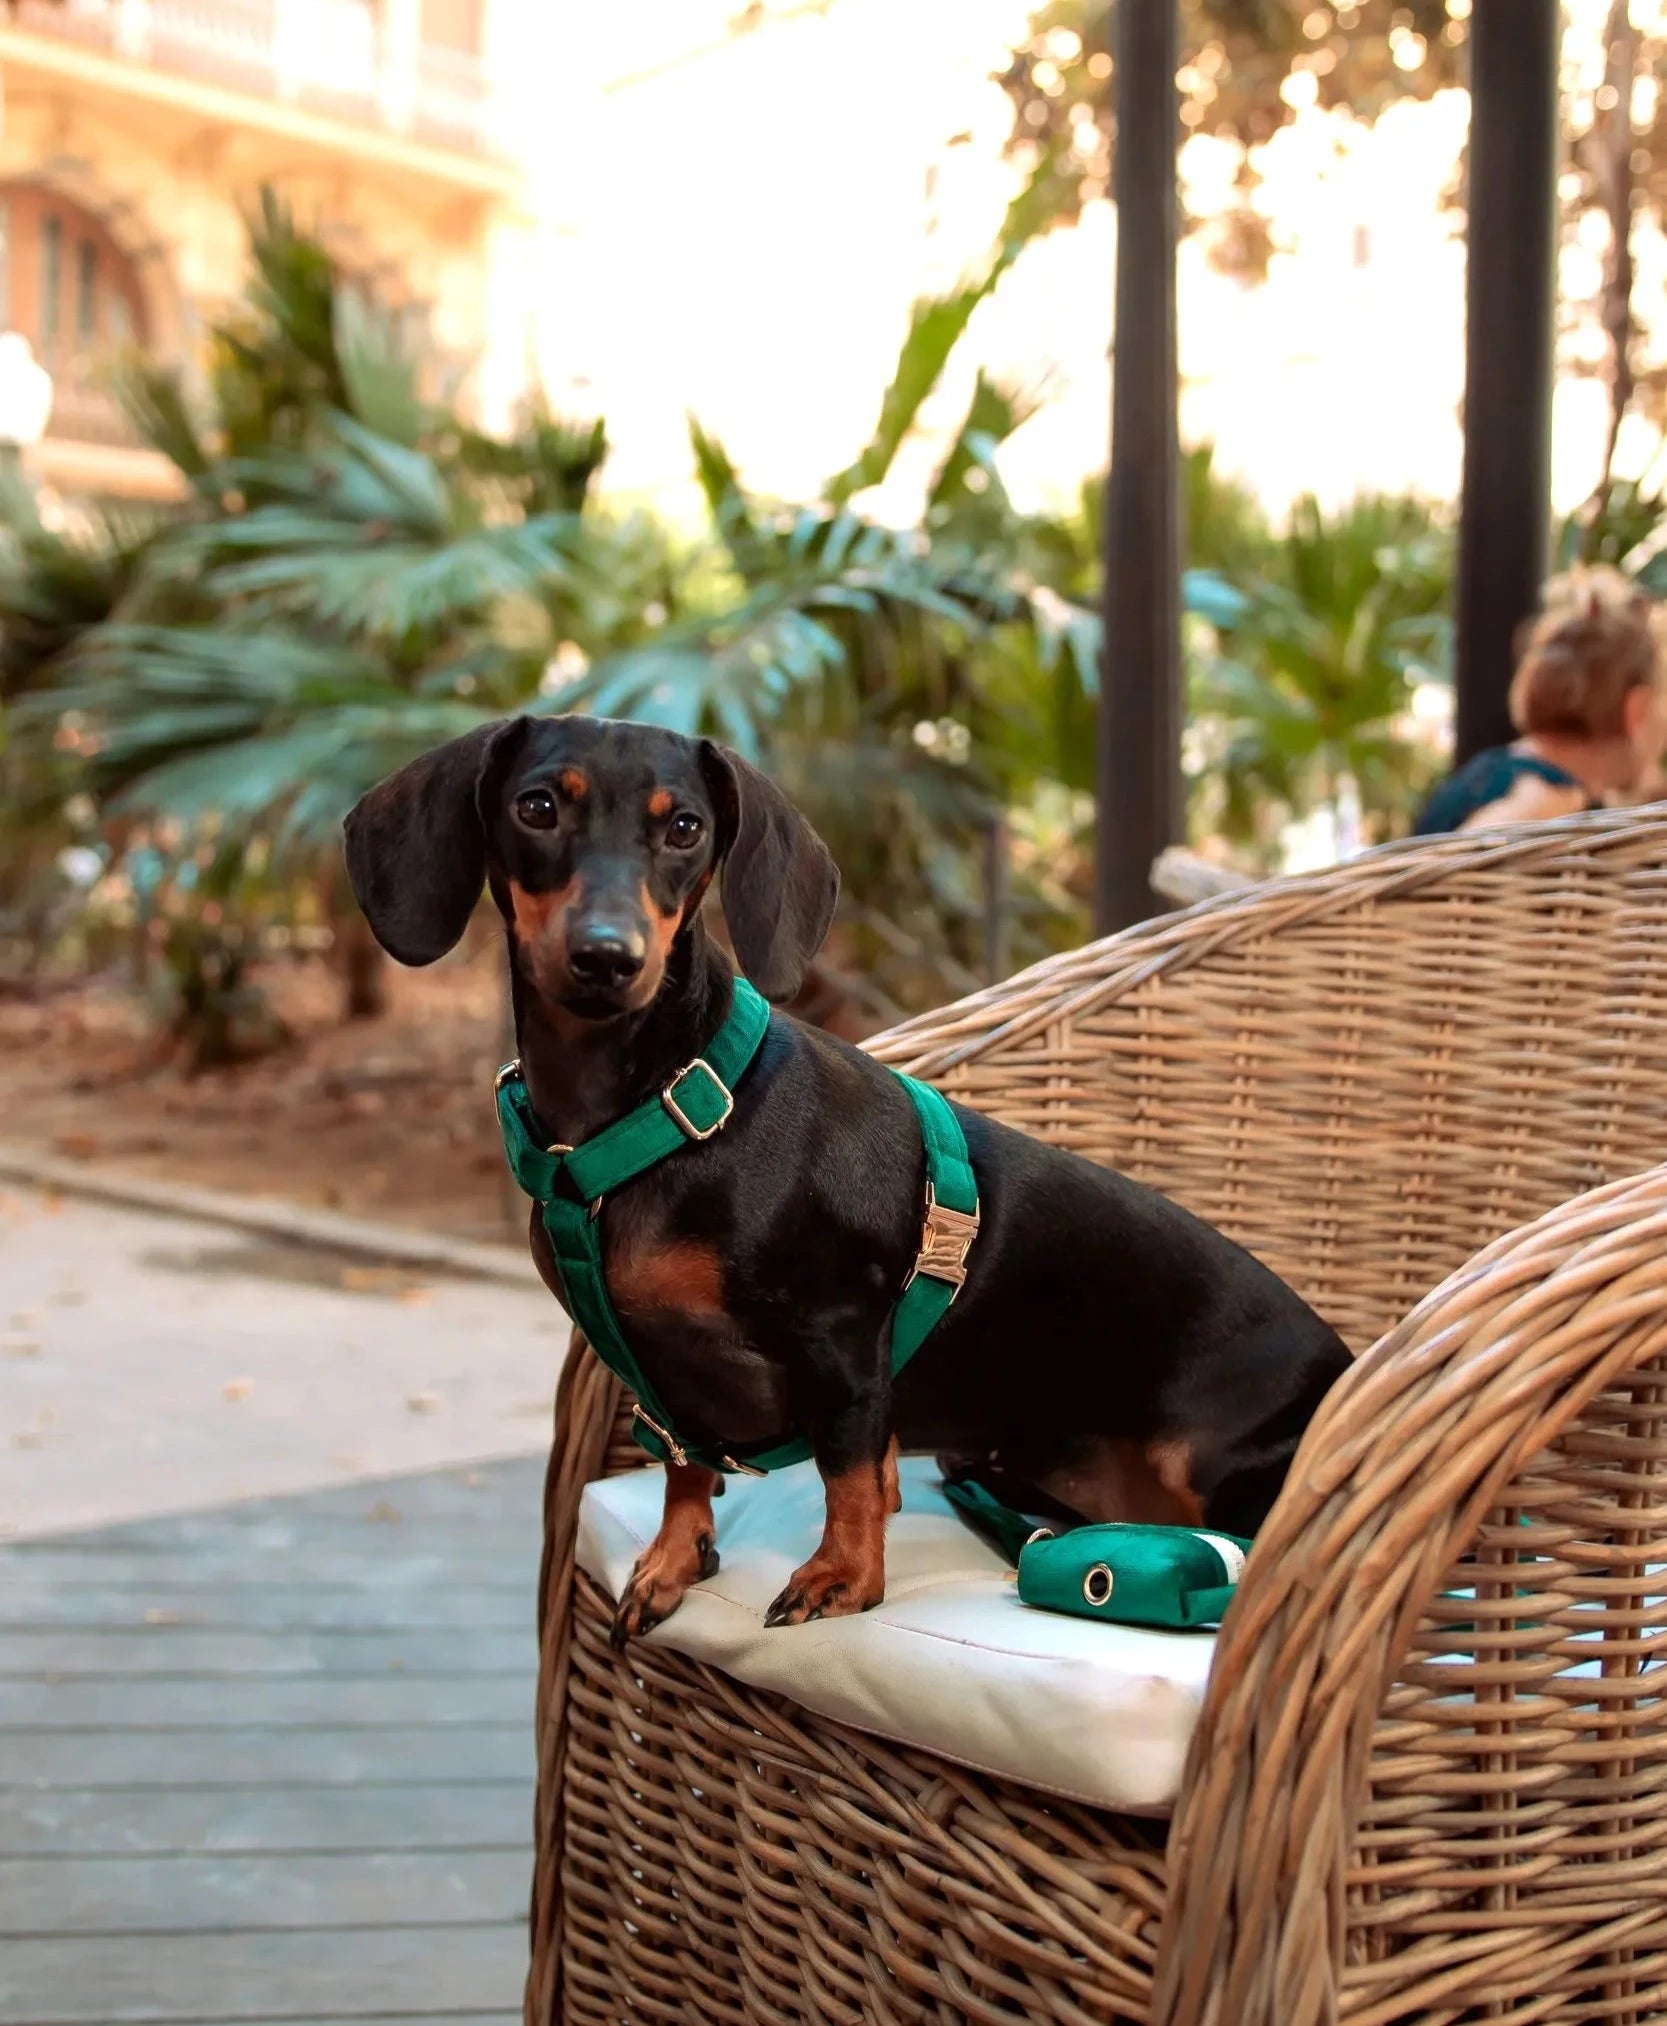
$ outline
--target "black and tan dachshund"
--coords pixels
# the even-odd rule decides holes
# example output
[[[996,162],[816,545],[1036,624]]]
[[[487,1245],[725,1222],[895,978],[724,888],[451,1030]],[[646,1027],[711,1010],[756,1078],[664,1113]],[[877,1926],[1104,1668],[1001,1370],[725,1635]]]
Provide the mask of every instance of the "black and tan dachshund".
[[[921,1243],[925,1171],[920,1129],[907,1094],[890,1072],[861,1052],[775,1012],[724,1130],[679,1152],[608,1197],[601,1214],[606,1286],[638,1359],[685,1440],[739,1448],[808,1435],[826,1491],[825,1534],[769,1611],[772,1625],[864,1610],[883,1598],[885,1520],[897,1507],[898,1449],[977,1460],[990,1487],[1031,1512],[1255,1530],[1277,1494],[1302,1431],[1349,1357],[1337,1334],[1251,1255],[1155,1191],[958,1106],[980,1193],[982,1222],[960,1296],[895,1383],[890,1376],[887,1325]],[[829,928],[839,877],[824,843],[776,786],[724,747],[651,728],[570,717],[492,722],[412,763],[363,797],[346,822],[347,861],[358,899],[382,947],[407,965],[430,964],[457,944],[486,885],[506,925],[518,1050],[530,1099],[552,1142],[580,1143],[655,1093],[701,1052],[730,1010],[734,967],[703,925],[701,903],[715,875],[738,965],[770,1001],[790,1000]],[[669,1466],[663,1523],[618,1604],[620,1640],[660,1623],[715,1562],[712,1471]],[[531,1245],[544,1279],[557,1288],[546,1233],[535,1209]]]

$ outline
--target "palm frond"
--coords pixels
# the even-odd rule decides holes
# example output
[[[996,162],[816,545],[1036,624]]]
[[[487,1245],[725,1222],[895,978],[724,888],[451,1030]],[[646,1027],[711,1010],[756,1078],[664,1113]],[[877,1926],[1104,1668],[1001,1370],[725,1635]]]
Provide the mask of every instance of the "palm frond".
[[[337,285],[332,292],[332,344],[347,410],[364,429],[399,445],[414,449],[421,439],[430,417],[420,389],[419,365],[403,339],[397,319],[360,290]]]
[[[957,517],[971,513],[985,519],[1001,517],[1010,510],[995,461],[995,451],[1041,408],[1041,398],[1036,392],[1002,386],[979,369],[967,412],[927,492],[927,525],[941,527],[953,525]]]
[[[217,463],[179,369],[135,355],[119,366],[114,384],[115,397],[143,443],[166,457],[194,487],[202,483],[211,473]]]
[[[545,405],[533,406],[513,435],[501,439],[467,427],[456,430],[456,461],[464,475],[491,488],[504,505],[529,516],[554,513],[578,514],[585,508],[592,485],[610,450],[603,421],[575,422],[553,415]]]
[[[233,604],[253,601],[352,638],[385,644],[474,624],[498,602],[515,596],[537,596],[572,581],[581,534],[575,517],[559,513],[493,526],[470,526],[435,461],[426,454],[377,436],[350,417],[335,416],[328,441],[312,452],[275,450],[263,457],[233,460],[225,478],[262,502],[246,512],[183,525],[166,537],[162,564],[199,577],[210,595]]]
[[[55,689],[27,700],[13,715],[19,738],[47,749],[71,726],[87,782],[113,811],[167,816],[189,826],[210,817],[234,829],[257,829],[308,851],[328,842],[347,807],[388,771],[493,714],[491,701],[460,695],[455,668],[449,690],[413,694],[392,679],[379,658],[284,632],[125,626],[105,628],[89,641]]]
[[[1049,222],[1045,171],[1038,166],[1009,205],[998,239],[980,264],[958,286],[941,295],[919,299],[911,308],[908,324],[871,439],[855,460],[830,480],[823,491],[835,506],[886,477],[901,445],[916,424],[922,404],[937,385],[954,350],[979,306],[993,293],[1023,249]]]

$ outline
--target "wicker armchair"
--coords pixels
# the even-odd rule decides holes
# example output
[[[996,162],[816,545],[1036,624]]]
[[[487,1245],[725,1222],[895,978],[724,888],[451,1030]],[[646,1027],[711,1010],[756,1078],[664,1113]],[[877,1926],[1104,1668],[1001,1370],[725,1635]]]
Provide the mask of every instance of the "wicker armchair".
[[[609,1652],[606,1602],[573,1561],[577,1505],[588,1480],[635,1464],[616,1383],[582,1350],[563,1376],[547,1499],[530,2026],[567,2022],[1163,2021],[1168,2026],[1384,2026],[1397,2021],[1643,2022],[1667,2003],[1667,1197],[1667,961],[1667,810],[1392,848],[1328,874],[1251,890],[1073,954],[882,1038],[876,1053],[1021,1126],[1156,1183],[1249,1245],[1301,1288],[1364,1353],[1312,1428],[1224,1628],[1177,1815],[1166,1827],[1057,1800],[846,1729],[653,1645]]]

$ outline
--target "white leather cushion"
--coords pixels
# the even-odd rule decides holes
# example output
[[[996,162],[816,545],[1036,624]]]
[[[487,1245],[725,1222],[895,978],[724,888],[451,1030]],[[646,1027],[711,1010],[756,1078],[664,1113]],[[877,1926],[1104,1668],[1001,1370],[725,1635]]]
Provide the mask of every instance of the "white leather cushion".
[[[791,1573],[817,1546],[823,1523],[822,1486],[810,1462],[758,1479],[732,1477],[716,1507],[720,1574],[695,1588],[650,1639],[853,1727],[1052,1792],[1125,1811],[1162,1815],[1173,1806],[1211,1663],[1213,1634],[1163,1632],[1087,1621],[1022,1605],[1002,1559],[954,1515],[929,1458],[905,1458],[902,1465],[903,1510],[888,1524],[886,1599],[869,1613],[767,1631],[762,1616]],[[577,1551],[580,1565],[615,1598],[659,1525],[664,1474],[656,1467],[590,1484],[584,1495]]]

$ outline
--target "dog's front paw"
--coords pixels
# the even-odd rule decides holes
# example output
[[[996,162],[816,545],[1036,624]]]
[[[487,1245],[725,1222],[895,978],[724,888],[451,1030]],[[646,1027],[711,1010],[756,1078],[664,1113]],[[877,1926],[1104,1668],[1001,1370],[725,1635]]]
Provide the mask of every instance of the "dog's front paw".
[[[616,1652],[622,1650],[629,1639],[646,1634],[675,1611],[691,1586],[718,1573],[719,1557],[712,1533],[706,1532],[689,1539],[669,1543],[657,1538],[638,1560],[617,1607],[610,1633],[610,1643]]]
[[[793,1625],[827,1617],[858,1614],[884,1601],[885,1585],[883,1557],[841,1557],[821,1550],[799,1569],[766,1612],[766,1627]]]

